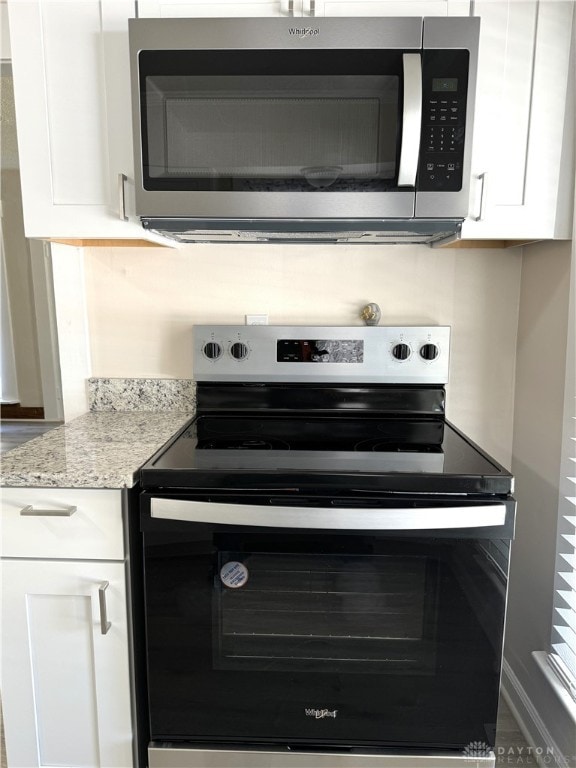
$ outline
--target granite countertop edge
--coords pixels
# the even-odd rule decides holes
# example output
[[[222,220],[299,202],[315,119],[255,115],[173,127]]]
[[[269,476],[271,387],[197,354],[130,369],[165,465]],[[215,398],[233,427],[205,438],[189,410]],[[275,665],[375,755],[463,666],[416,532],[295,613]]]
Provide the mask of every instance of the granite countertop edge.
[[[89,412],[49,431],[3,454],[0,458],[0,487],[112,489],[131,488],[138,480],[138,473],[142,465],[194,416],[193,410],[160,411],[135,411]]]

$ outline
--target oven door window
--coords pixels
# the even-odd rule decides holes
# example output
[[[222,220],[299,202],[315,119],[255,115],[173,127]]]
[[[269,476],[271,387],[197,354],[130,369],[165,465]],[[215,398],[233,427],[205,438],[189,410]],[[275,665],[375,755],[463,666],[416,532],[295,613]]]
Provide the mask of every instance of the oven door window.
[[[434,670],[438,590],[437,560],[425,556],[284,554],[264,553],[218,552],[213,600],[215,613],[214,664],[215,669],[246,670],[311,671],[316,673],[395,674],[432,674]]]
[[[457,531],[442,538],[431,537],[283,531],[158,520],[143,515],[146,634],[151,738],[157,741],[361,747],[451,749],[463,750],[471,741],[493,744],[498,696],[505,604],[508,543],[474,538],[461,538]]]
[[[183,52],[142,51],[139,57],[144,189],[150,190],[285,191],[342,191],[351,189],[378,191],[392,188],[397,177],[401,104],[400,100],[402,52],[338,51],[267,51],[265,63],[258,51],[210,53],[201,51]]]

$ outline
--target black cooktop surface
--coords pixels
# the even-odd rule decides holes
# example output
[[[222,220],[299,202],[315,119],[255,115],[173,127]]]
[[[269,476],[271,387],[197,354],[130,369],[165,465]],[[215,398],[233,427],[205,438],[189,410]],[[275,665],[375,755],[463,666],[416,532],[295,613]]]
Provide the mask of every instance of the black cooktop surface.
[[[140,473],[144,488],[236,488],[240,489],[329,488],[387,492],[508,494],[511,490],[512,476],[443,418],[355,416],[270,415],[262,416],[208,414],[197,416],[183,431],[145,465]]]

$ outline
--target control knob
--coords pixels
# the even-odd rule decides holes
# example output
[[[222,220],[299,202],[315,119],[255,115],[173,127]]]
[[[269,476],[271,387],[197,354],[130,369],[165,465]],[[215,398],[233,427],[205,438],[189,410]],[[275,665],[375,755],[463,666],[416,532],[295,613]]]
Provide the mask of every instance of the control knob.
[[[246,344],[241,342],[236,342],[231,345],[230,349],[230,353],[233,358],[237,360],[241,360],[245,359],[248,355],[248,348]]]
[[[221,356],[222,352],[222,348],[220,344],[216,342],[207,342],[203,347],[203,352],[206,357],[211,360],[216,360]]]
[[[439,354],[439,350],[436,344],[431,343],[427,343],[422,346],[419,351],[420,355],[424,360],[431,361],[437,358]]]
[[[409,345],[402,343],[398,343],[393,347],[392,352],[393,357],[397,360],[403,361],[410,357],[411,351]]]

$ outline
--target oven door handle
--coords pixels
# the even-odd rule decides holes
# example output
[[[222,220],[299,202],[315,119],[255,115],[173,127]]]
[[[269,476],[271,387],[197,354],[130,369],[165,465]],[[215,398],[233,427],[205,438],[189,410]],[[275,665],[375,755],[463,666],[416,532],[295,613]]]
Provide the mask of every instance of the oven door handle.
[[[403,54],[403,103],[402,134],[398,180],[398,186],[405,186],[414,187],[416,183],[420,147],[422,114],[422,70],[421,57],[419,53]]]
[[[410,507],[380,508],[303,507],[263,506],[207,502],[153,497],[151,501],[151,518],[209,524],[298,529],[317,529],[358,531],[463,529],[480,528],[504,525],[506,516],[506,506],[501,503],[480,505],[414,508]]]

